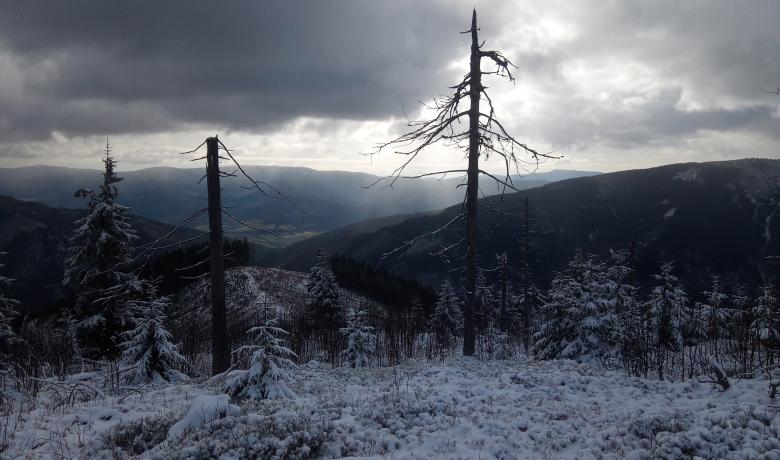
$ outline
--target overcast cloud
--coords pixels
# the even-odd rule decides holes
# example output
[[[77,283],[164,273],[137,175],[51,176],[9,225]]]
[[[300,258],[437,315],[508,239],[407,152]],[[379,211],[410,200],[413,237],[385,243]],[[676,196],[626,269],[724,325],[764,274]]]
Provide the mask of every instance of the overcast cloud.
[[[418,115],[417,100],[429,100],[466,72],[467,37],[457,33],[467,28],[472,2],[432,1],[304,1],[270,2],[207,1],[23,1],[0,1],[0,156],[3,166],[50,163],[95,168],[102,138],[110,135],[123,166],[188,165],[174,153],[198,144],[206,134],[218,133],[250,163],[303,165],[317,168],[387,172],[398,159],[389,155],[370,161],[360,154],[400,130],[403,113]],[[755,156],[780,158],[780,97],[761,92],[780,86],[780,5],[777,1],[614,1],[559,1],[477,2],[482,32],[488,48],[501,49],[519,66],[515,85],[494,79],[488,82],[501,115],[517,137],[539,149],[565,156],[543,167],[613,170],[683,161],[702,161]],[[423,171],[459,162],[461,154],[438,149],[414,166]]]

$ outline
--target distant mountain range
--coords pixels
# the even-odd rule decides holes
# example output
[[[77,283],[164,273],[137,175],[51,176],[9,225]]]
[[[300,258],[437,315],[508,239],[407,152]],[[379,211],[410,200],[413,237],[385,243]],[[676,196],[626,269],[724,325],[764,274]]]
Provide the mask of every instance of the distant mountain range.
[[[27,312],[49,310],[65,296],[61,284],[68,239],[72,233],[75,221],[86,214],[86,209],[70,209],[54,208],[33,202],[21,201],[5,196],[0,196],[0,252],[7,252],[0,262],[6,266],[2,274],[14,279],[8,294],[21,302]],[[172,226],[141,217],[131,215],[130,223],[139,234],[138,246],[161,238],[172,230]],[[179,230],[173,237],[163,240],[170,243],[197,236],[202,233],[196,230],[187,228]]]
[[[256,190],[243,188],[249,183],[241,178],[223,178],[223,202],[233,215],[255,226],[296,233],[296,237],[277,241],[265,238],[227,218],[224,223],[227,231],[245,235],[272,245],[282,245],[303,237],[373,218],[440,209],[462,201],[463,189],[456,187],[461,179],[453,178],[439,181],[434,179],[402,180],[393,188],[363,188],[376,181],[379,177],[363,173],[332,171],[318,171],[306,168],[271,166],[250,166],[245,168],[255,179],[266,181],[284,193],[300,210],[284,200],[266,198]],[[201,169],[184,169],[159,167],[133,171],[118,171],[125,180],[119,184],[119,202],[132,208],[134,214],[170,224],[177,224],[206,205],[205,181],[198,183],[205,172]],[[86,204],[72,195],[77,188],[96,187],[101,181],[101,171],[44,166],[18,168],[0,168],[0,194],[57,207],[83,208]],[[517,188],[525,189],[564,179],[599,174],[595,172],[556,170],[514,178]],[[483,181],[483,193],[487,195],[497,193],[496,185]],[[194,223],[195,228],[206,229],[205,217]]]
[[[482,267],[494,266],[496,254],[507,250],[512,265],[517,266],[520,259],[520,217],[512,214],[522,213],[524,200],[528,198],[531,223],[532,265],[538,282],[546,286],[554,272],[563,268],[576,248],[604,256],[612,249],[635,249],[639,281],[649,282],[661,259],[676,259],[679,274],[696,289],[705,287],[711,274],[721,274],[729,281],[757,284],[763,276],[776,277],[780,267],[774,256],[780,256],[780,160],[747,159],[734,161],[677,164],[648,169],[627,171],[569,179],[505,196],[503,200],[488,198],[482,200],[483,205],[500,209],[504,216],[480,208],[479,221],[481,230],[478,244]],[[434,285],[452,273],[458,253],[449,253],[449,260],[431,253],[451,244],[459,235],[458,230],[448,231],[414,245],[402,254],[382,260],[382,255],[416,236],[441,227],[460,211],[459,205],[441,211],[383,218],[347,226],[292,245],[284,249],[263,253],[259,260],[261,264],[299,270],[307,269],[312,263],[316,252],[320,247],[331,253],[340,253],[374,265],[381,263],[383,269]]]

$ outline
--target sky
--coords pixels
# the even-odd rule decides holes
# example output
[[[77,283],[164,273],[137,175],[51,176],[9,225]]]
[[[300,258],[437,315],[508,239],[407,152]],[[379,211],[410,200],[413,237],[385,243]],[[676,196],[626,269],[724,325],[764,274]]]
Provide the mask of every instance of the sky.
[[[514,82],[488,75],[485,84],[508,131],[528,146],[560,158],[543,162],[538,169],[623,170],[690,161],[712,161],[751,157],[780,158],[780,96],[765,92],[780,87],[780,2],[773,0],[731,0],[475,1],[432,0],[234,1],[74,1],[0,0],[0,167],[45,164],[99,169],[101,152],[108,136],[123,170],[157,166],[192,167],[191,156],[180,155],[216,133],[247,164],[270,164],[387,174],[404,159],[389,152],[367,157],[377,144],[403,134],[406,121],[427,116],[422,105],[457,83],[468,69],[469,36],[458,33],[468,29],[473,6],[477,8],[484,49],[499,50],[516,65]],[[407,172],[425,172],[463,166],[463,152],[441,146],[419,157]],[[486,169],[502,168],[493,157]]]

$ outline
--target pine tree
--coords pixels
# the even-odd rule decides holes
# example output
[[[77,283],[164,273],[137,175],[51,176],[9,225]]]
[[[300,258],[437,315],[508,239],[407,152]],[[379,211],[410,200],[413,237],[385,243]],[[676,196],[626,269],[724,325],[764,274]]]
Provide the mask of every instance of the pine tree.
[[[16,300],[11,298],[3,292],[12,284],[12,279],[0,275],[0,361],[4,361],[14,355],[14,350],[23,343],[13,330],[11,322],[18,315],[17,308],[20,303]],[[0,271],[6,266],[0,263]],[[4,257],[7,253],[0,253],[0,257]]]
[[[127,378],[131,383],[138,384],[151,382],[156,383],[177,379],[182,375],[174,369],[186,361],[172,342],[172,336],[164,326],[165,312],[170,306],[170,301],[168,297],[157,297],[155,291],[151,290],[149,300],[133,301],[134,310],[138,312],[136,328],[125,332],[120,336],[126,340],[122,345],[122,363],[127,366],[133,366]]]
[[[360,307],[354,307],[349,310],[347,317],[347,327],[341,329],[342,334],[346,335],[347,341],[347,349],[343,351],[344,358],[350,367],[357,368],[368,367],[375,352],[375,346],[376,336],[374,333],[374,328],[367,324],[366,315],[366,311]]]
[[[128,221],[127,208],[116,203],[118,193],[116,184],[122,180],[114,171],[117,163],[110,154],[111,150],[107,143],[105,152],[103,182],[98,193],[83,189],[76,192],[76,196],[89,198],[90,213],[85,217],[76,221],[76,228],[69,241],[71,245],[66,262],[63,284],[72,288],[77,293],[73,313],[81,348],[87,356],[96,358],[117,356],[120,333],[132,326],[132,311],[126,308],[129,293],[139,294],[134,290],[135,276],[120,271],[131,261],[132,242],[138,238]]]
[[[673,273],[674,262],[662,262],[659,274],[654,275],[657,284],[645,304],[649,315],[648,321],[650,330],[651,343],[655,350],[656,367],[660,381],[664,379],[664,364],[667,352],[681,350],[684,344],[683,337],[683,331],[686,315],[687,295],[681,286],[678,279]]]
[[[327,255],[324,251],[318,251],[316,259],[315,265],[311,268],[307,285],[307,289],[309,296],[308,302],[311,308],[310,314],[313,321],[327,329],[335,329],[341,321],[341,316],[338,286]]]
[[[750,331],[753,337],[768,350],[774,347],[780,340],[780,307],[774,294],[774,286],[768,282],[762,288],[762,294],[755,300],[755,304],[751,311],[753,320],[750,326]]]
[[[448,348],[452,345],[454,338],[459,335],[462,325],[462,305],[459,299],[449,281],[445,281],[441,286],[439,293],[432,320],[432,328],[436,342],[441,348]]]
[[[288,334],[285,330],[279,327],[276,319],[268,318],[262,325],[254,327],[248,330],[248,334],[254,337],[254,344],[243,346],[233,352],[236,354],[248,353],[250,357],[250,366],[248,370],[227,381],[223,391],[234,397],[247,397],[251,399],[283,399],[296,397],[294,393],[286,386],[290,378],[288,370],[296,366],[292,360],[298,356],[287,345],[282,336]]]

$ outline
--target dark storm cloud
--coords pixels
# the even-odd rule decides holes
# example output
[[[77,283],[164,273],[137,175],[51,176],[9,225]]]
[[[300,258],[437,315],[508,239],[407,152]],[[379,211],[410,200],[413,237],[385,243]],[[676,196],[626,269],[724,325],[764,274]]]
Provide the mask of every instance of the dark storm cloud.
[[[350,158],[377,139],[349,139],[337,126],[357,127],[343,120],[384,120],[402,113],[402,105],[414,117],[418,99],[428,100],[456,81],[460,70],[451,66],[454,59],[463,65],[469,38],[457,33],[466,29],[473,2],[444,0],[224,1],[22,1],[0,0],[0,131],[2,151],[35,155],[35,150],[13,148],[15,143],[51,139],[54,131],[70,137],[130,133],[144,145],[143,133],[165,133],[166,137],[189,132],[237,130],[250,134],[276,135],[273,155],[282,159],[319,150],[324,157]],[[613,0],[605,1],[525,0],[476,2],[487,48],[502,49],[518,66],[515,87],[490,77],[488,85],[515,135],[565,154],[606,149],[646,149],[648,159],[657,145],[685,151],[692,139],[701,140],[715,133],[738,133],[763,150],[743,153],[773,155],[780,151],[779,99],[760,90],[780,86],[780,4],[774,0],[731,1]],[[300,122],[299,117],[315,118],[302,137]],[[41,147],[56,153],[64,144],[40,142]]]
[[[0,1],[0,49],[10,55],[22,77],[14,89],[0,96],[0,132],[19,138],[48,136],[53,130],[73,135],[114,132],[167,131],[191,123],[223,126],[230,129],[264,130],[302,115],[349,119],[381,118],[400,113],[401,102],[411,103],[434,92],[443,68],[457,50],[458,34],[469,18],[462,8],[452,8],[443,3],[408,0],[385,2],[351,1],[205,2],[58,1]]]

